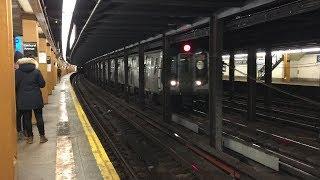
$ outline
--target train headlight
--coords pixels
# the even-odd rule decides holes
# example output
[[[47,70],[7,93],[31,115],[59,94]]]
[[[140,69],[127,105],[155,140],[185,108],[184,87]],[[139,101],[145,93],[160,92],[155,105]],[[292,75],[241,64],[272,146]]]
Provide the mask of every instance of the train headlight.
[[[204,67],[204,62],[202,61],[197,61],[196,64],[196,66],[198,70],[202,70]]]
[[[176,86],[178,84],[177,81],[173,80],[171,80],[170,83],[171,86]]]
[[[202,84],[203,83],[199,80],[195,81],[195,83],[197,86],[201,86]]]

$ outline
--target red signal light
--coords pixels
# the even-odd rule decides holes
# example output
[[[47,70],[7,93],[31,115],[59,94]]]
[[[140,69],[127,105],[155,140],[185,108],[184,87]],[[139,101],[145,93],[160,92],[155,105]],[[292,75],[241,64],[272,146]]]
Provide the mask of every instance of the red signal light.
[[[191,50],[191,46],[189,44],[185,44],[183,48],[185,52],[189,52]]]

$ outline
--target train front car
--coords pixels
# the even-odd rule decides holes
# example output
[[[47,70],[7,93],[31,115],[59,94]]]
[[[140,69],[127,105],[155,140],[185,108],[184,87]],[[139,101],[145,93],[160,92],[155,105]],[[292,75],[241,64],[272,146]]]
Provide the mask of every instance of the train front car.
[[[208,38],[201,38],[185,42],[181,42],[174,45],[175,53],[174,59],[177,61],[173,61],[172,66],[176,66],[177,72],[176,79],[177,89],[178,93],[172,93],[176,96],[174,101],[180,101],[184,107],[192,107],[195,97],[202,96],[206,96],[208,93],[208,58],[209,60],[208,51]]]

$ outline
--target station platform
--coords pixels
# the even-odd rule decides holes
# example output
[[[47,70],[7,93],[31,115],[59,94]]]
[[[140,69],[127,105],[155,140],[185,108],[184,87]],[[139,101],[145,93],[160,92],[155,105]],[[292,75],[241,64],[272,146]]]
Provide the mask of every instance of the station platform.
[[[85,180],[108,179],[120,179],[102,146],[99,140],[91,126],[76,97],[72,89],[69,79],[70,75],[66,75],[56,87],[49,99],[49,103],[43,108],[46,135],[48,139],[48,143],[40,144],[37,127],[34,125],[33,130],[35,135],[33,144],[28,144],[23,140],[18,141],[18,156],[16,164],[16,175],[15,179],[20,180],[29,180],[72,179]]]

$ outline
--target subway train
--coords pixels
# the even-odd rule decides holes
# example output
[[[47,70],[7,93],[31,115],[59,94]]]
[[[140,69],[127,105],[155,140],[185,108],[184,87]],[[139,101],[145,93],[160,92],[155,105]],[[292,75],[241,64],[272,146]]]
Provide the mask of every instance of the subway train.
[[[208,86],[208,58],[209,60],[208,50],[206,46],[208,40],[200,40],[196,40],[174,44],[173,43],[169,56],[171,60],[171,75],[170,79],[171,93],[175,96],[192,96],[193,94],[206,93]],[[144,52],[145,78],[145,90],[147,95],[158,96],[162,91],[162,61],[163,53],[161,49],[156,49]],[[131,93],[137,92],[139,85],[139,69],[138,54],[130,54],[128,57],[128,82]],[[124,86],[125,77],[123,57],[119,57],[110,60],[110,79],[113,84],[115,81],[115,77],[117,76],[118,83]],[[118,63],[118,74],[116,74],[116,63]]]

